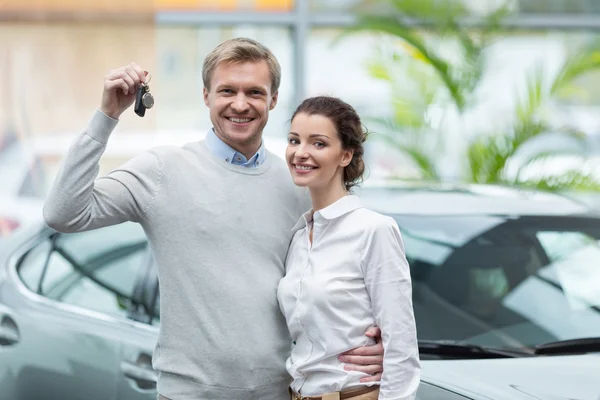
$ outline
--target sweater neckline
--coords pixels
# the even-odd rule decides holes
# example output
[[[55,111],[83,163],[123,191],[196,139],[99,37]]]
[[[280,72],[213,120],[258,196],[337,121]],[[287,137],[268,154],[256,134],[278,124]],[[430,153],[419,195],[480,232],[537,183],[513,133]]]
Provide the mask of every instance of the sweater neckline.
[[[216,164],[222,167],[237,173],[248,175],[259,175],[263,174],[269,170],[272,162],[272,158],[276,156],[266,149],[265,148],[266,156],[265,161],[260,165],[256,167],[247,167],[239,165],[233,164],[224,160],[217,158],[208,148],[204,140],[203,139],[200,143],[202,151]]]

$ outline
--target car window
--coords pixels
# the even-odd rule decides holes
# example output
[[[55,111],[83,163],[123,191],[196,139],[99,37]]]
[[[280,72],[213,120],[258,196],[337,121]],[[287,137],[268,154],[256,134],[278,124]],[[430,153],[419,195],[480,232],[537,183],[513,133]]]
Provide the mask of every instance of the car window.
[[[538,231],[536,235],[541,245],[551,261],[557,261],[569,256],[574,252],[588,245],[595,243],[596,241],[593,237],[584,233],[580,232],[543,231]]]
[[[19,273],[21,280],[30,291],[37,291],[41,279],[45,264],[47,261],[52,248],[51,240],[47,240],[32,249],[25,255],[20,264]]]
[[[81,307],[114,316],[127,317],[137,305],[134,298],[134,289],[140,275],[144,273],[147,263],[148,245],[143,231],[138,224],[127,223],[91,231],[71,234],[59,234],[55,240],[48,239],[31,250],[21,262],[19,268],[19,275],[28,288],[52,300]],[[37,289],[41,280],[41,289]]]
[[[490,346],[513,347],[530,347],[550,341],[600,336],[600,219],[587,217],[460,216],[446,216],[394,215],[402,234],[413,283],[413,302],[419,340],[454,340]]]

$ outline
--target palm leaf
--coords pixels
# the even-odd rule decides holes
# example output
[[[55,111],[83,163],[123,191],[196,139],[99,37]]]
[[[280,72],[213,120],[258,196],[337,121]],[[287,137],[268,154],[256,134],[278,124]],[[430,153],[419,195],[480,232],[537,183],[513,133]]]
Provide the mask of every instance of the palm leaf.
[[[416,168],[418,169],[423,179],[439,180],[439,175],[434,161],[431,157],[429,152],[416,146],[403,143],[393,136],[387,134],[377,135],[383,140],[408,157]]]
[[[581,151],[574,149],[563,149],[565,148],[548,151],[544,151],[536,154],[530,157],[520,165],[518,167],[515,177],[513,181],[508,183],[518,184],[521,180],[523,173],[536,164],[549,161],[556,157],[563,156],[581,156]]]
[[[544,86],[545,71],[542,65],[537,65],[533,72],[528,73],[526,80],[526,96],[518,101],[516,109],[516,115],[520,124],[524,126],[531,124],[537,112],[540,108],[545,97]]]
[[[450,95],[460,110],[464,108],[466,102],[462,94],[459,83],[454,79],[451,65],[436,55],[414,31],[406,26],[400,18],[387,16],[381,16],[365,15],[360,17],[357,25],[347,29],[342,36],[363,31],[373,32],[377,32],[391,35],[401,39],[410,45],[419,55],[418,59],[422,60],[433,68],[444,83]]]
[[[499,183],[504,181],[504,171],[508,160],[513,152],[513,145],[512,138],[506,135],[495,135],[487,137],[480,137],[469,145],[467,151],[467,156],[469,167],[469,178],[470,182],[481,183]]]
[[[551,94],[558,94],[572,84],[575,79],[589,72],[600,68],[600,51],[596,50],[590,53],[586,52],[582,52],[576,55],[569,57],[565,62],[554,80],[551,89]]]
[[[439,180],[435,159],[431,155],[436,153],[422,144],[426,141],[421,140],[424,131],[420,129],[407,129],[401,128],[392,121],[386,118],[368,117],[364,121],[372,126],[374,125],[383,128],[386,132],[374,136],[378,138],[405,155],[418,170],[424,179],[430,179]]]

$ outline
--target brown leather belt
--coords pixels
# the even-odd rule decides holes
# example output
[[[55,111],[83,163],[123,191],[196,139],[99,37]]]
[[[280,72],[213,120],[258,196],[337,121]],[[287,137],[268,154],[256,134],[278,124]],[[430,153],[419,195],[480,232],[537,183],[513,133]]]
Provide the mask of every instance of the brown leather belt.
[[[302,396],[301,394],[297,393],[290,388],[290,392],[293,400],[338,400],[350,399],[354,397],[374,391],[379,389],[379,385],[374,385],[372,386],[362,386],[354,388],[347,389],[340,392],[329,393],[319,396]]]

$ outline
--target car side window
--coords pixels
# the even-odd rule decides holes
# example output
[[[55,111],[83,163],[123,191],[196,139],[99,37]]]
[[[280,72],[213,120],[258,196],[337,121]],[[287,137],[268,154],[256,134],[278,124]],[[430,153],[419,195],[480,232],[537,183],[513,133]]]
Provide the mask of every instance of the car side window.
[[[49,239],[39,244],[24,257],[19,267],[19,275],[29,289],[52,300],[119,317],[128,317],[135,306],[134,289],[137,281],[146,267],[148,247],[144,232],[138,224],[127,223],[91,231],[71,234],[59,234],[53,239]]]
[[[25,255],[21,261],[19,271],[19,275],[22,281],[29,290],[36,292],[38,288],[44,269],[45,264],[52,250],[52,244],[50,240],[46,240],[32,249]]]

